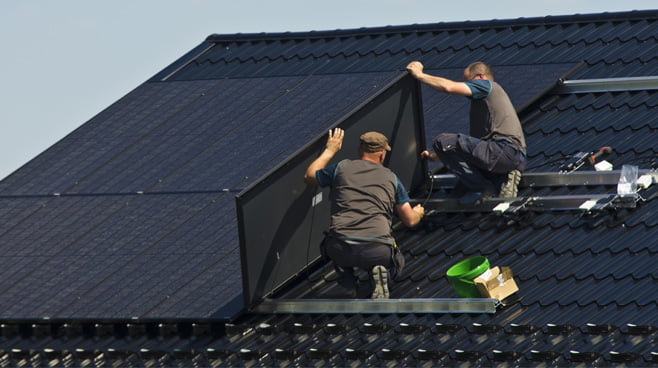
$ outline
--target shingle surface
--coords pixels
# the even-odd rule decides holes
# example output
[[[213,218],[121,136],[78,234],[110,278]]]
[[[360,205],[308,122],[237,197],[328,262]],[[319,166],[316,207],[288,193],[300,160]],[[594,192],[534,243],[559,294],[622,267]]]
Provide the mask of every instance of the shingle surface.
[[[444,275],[449,266],[467,257],[484,254],[493,265],[510,266],[519,285],[519,301],[493,314],[238,315],[241,305],[240,257],[233,196],[380,90],[412,60],[421,60],[429,72],[460,80],[463,67],[475,60],[488,61],[519,112],[527,138],[530,172],[556,171],[569,155],[610,145],[615,169],[630,163],[644,169],[656,168],[657,89],[556,94],[550,89],[562,78],[566,80],[658,76],[658,11],[646,11],[474,22],[445,23],[324,32],[244,35],[211,35],[197,47],[0,182],[0,292],[2,343],[7,352],[0,364],[82,362],[90,355],[98,364],[127,365],[145,364],[323,366],[525,366],[529,365],[570,366],[650,366],[657,363],[658,305],[652,292],[658,280],[656,237],[656,188],[649,188],[637,208],[592,213],[529,211],[514,216],[482,213],[443,213],[426,220],[420,229],[396,231],[407,262],[404,277],[391,287],[393,298],[455,296]],[[422,86],[428,146],[433,135],[443,131],[467,132],[466,99],[440,94]],[[274,296],[281,298],[316,298],[331,290],[335,276],[330,265],[320,265]],[[521,188],[520,196],[616,193],[614,184],[570,187]],[[45,317],[68,321],[91,318],[88,324],[43,322]],[[103,324],[106,320],[134,318],[133,323]],[[187,323],[169,324],[165,319],[185,319]],[[33,325],[12,322],[37,319]]]

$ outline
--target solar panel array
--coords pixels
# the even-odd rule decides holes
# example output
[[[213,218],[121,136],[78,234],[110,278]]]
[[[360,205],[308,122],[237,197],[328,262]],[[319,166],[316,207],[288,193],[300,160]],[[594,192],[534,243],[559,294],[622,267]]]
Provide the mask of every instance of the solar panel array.
[[[0,232],[2,272],[7,276],[0,281],[0,304],[9,305],[0,314],[0,318],[199,318],[213,316],[242,293],[235,201],[235,195],[312,139],[388,82],[397,73],[373,73],[363,75],[282,77],[145,83],[89,121],[0,183],[3,205],[0,210],[3,225]],[[222,318],[241,311],[237,305]]]

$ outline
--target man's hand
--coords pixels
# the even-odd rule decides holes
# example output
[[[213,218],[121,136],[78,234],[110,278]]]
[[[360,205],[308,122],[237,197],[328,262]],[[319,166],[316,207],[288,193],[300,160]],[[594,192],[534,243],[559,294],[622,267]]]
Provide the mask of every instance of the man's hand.
[[[341,149],[344,136],[344,131],[338,127],[332,130],[329,130],[328,137],[325,148],[318,158],[315,159],[308,167],[304,175],[304,182],[309,185],[318,185],[316,174],[317,171],[327,166],[329,162],[340,149]]]
[[[338,127],[333,130],[329,130],[328,137],[326,145],[326,150],[336,153],[341,149],[344,136],[344,131]]]
[[[418,61],[414,61],[410,63],[409,63],[406,68],[409,73],[415,78],[419,78],[423,73],[424,65]]]
[[[404,225],[408,227],[412,227],[416,226],[420,222],[424,215],[425,211],[424,207],[420,204],[417,204],[412,208],[409,202],[404,202],[406,203],[396,205],[396,212],[398,216]]]
[[[420,155],[422,159],[427,159],[430,161],[437,161],[438,159],[438,157],[435,152],[431,152],[427,150],[423,150]]]
[[[412,208],[414,212],[416,212],[419,217],[419,221],[424,217],[425,211],[424,207],[420,204],[417,204]]]

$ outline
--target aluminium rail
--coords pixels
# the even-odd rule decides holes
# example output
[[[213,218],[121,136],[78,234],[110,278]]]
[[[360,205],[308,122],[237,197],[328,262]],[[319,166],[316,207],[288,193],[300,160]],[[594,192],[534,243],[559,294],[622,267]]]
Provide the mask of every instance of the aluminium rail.
[[[594,211],[609,208],[635,208],[640,195],[619,195],[615,193],[602,193],[600,194],[587,194],[544,196],[529,196],[510,198],[486,198],[471,204],[465,204],[454,198],[429,198],[425,200],[413,200],[412,203],[424,203],[430,214],[452,212],[495,212],[508,213],[526,210],[539,211]],[[568,173],[542,172],[524,173],[519,184],[519,188],[595,186],[609,186],[616,185],[620,176],[620,169],[610,171],[580,171]],[[431,176],[432,184],[434,189],[454,187],[457,181],[456,175],[448,174]],[[658,172],[651,170],[639,170],[638,177],[647,175],[651,177],[653,183],[658,182]]]
[[[498,299],[484,298],[411,298],[407,299],[265,299],[251,311],[255,313],[276,314],[365,314],[388,313],[495,313],[497,306],[502,305]]]

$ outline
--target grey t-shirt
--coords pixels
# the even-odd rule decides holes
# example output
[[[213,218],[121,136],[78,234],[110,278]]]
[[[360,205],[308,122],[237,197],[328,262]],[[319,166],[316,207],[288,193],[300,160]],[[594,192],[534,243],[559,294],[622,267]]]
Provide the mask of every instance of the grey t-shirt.
[[[512,104],[508,96],[502,87],[498,83],[488,80],[473,80],[465,82],[472,91],[471,101],[470,118],[470,134],[474,137],[482,139],[505,139],[517,145],[525,151],[526,145],[524,136],[520,121]]]
[[[380,164],[374,162],[358,159],[360,160],[344,160],[316,172],[316,177],[320,186],[331,186],[331,192],[330,197],[332,202],[330,230],[338,234],[357,239],[367,240],[367,238],[392,240],[391,228],[392,218],[396,204],[401,204],[409,201],[408,195],[403,185],[392,171]]]

